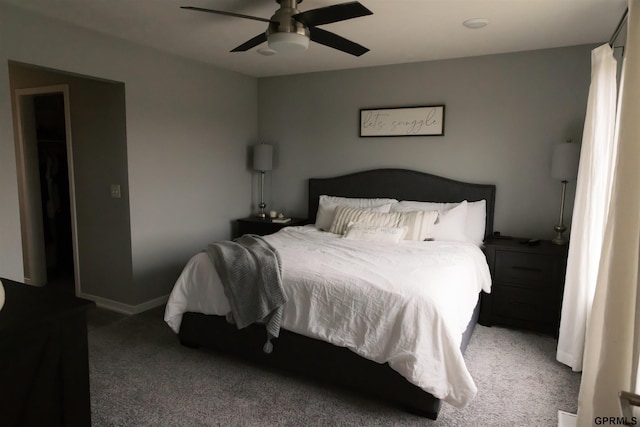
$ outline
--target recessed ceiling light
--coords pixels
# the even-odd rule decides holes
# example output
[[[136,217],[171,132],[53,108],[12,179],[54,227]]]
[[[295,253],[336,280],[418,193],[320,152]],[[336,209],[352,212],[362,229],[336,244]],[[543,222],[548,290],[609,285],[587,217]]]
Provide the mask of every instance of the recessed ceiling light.
[[[470,29],[479,29],[484,27],[488,25],[489,22],[488,19],[480,18],[473,18],[475,19],[470,19],[463,22],[462,25]]]

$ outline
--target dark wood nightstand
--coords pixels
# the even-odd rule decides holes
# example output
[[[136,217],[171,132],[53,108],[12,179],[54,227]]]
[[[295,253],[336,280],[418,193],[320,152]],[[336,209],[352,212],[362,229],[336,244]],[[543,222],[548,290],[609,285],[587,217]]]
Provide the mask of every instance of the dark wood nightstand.
[[[307,219],[299,218],[293,218],[288,222],[284,223],[274,222],[269,218],[264,219],[253,216],[236,220],[237,226],[235,229],[234,238],[247,234],[265,235],[274,233],[287,226],[298,226],[305,225],[309,222]]]
[[[498,325],[529,329],[549,334],[557,337],[559,325],[566,267],[568,245],[556,245],[548,241],[541,241],[535,245],[522,244],[523,238],[503,239],[489,239],[485,244],[485,252],[492,276],[492,294],[483,293],[480,317],[480,323],[487,326]]]

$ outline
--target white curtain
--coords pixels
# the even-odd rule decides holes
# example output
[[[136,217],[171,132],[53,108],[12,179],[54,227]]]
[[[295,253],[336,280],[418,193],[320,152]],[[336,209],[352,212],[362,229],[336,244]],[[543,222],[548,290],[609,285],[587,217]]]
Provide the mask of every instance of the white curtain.
[[[628,32],[618,113],[618,153],[612,195],[592,312],[587,327],[583,373],[579,398],[577,426],[596,425],[597,417],[621,416],[617,392],[624,390],[638,393],[640,389],[638,382],[638,372],[640,337],[640,300],[639,283],[640,239],[640,54],[640,0],[629,0]]]
[[[612,185],[616,151],[615,137],[616,107],[616,80],[617,64],[610,46],[607,44],[592,50],[592,79],[590,87],[582,143],[572,221],[571,233],[560,328],[556,359],[577,371],[582,371],[586,326],[589,318],[595,290]]]

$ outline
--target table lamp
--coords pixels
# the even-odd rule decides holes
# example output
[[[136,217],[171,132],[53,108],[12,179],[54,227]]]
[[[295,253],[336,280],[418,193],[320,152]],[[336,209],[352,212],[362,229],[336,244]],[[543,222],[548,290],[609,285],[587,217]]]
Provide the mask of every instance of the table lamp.
[[[260,199],[258,218],[266,218],[264,198],[264,180],[265,172],[272,170],[273,150],[273,146],[262,143],[253,147],[253,169],[261,172]]]
[[[567,242],[563,235],[567,228],[563,222],[566,187],[568,181],[576,179],[578,173],[578,169],[580,152],[580,145],[569,141],[558,144],[554,147],[553,152],[551,166],[551,177],[562,182],[562,191],[559,224],[553,227],[557,234],[552,242],[559,245],[565,245]]]

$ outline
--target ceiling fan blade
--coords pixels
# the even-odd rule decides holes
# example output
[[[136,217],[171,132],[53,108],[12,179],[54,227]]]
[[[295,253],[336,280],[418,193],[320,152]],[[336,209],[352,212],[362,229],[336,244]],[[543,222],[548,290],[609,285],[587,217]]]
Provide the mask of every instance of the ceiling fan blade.
[[[336,22],[374,14],[360,3],[356,1],[351,2],[343,3],[315,9],[310,10],[293,15],[292,18],[301,23],[307,26],[316,26]]]
[[[273,22],[269,19],[234,13],[233,12],[219,11],[215,10],[196,7],[188,6],[182,6],[179,8],[183,9],[209,13],[222,15],[235,17],[249,19],[264,22]]]
[[[356,56],[360,56],[369,51],[369,49],[361,45],[346,39],[334,33],[315,27],[310,27],[310,39],[313,41],[324,45],[350,54]]]
[[[239,46],[230,51],[233,52],[241,52],[246,51],[262,43],[267,41],[267,38],[266,33],[261,33]]]

